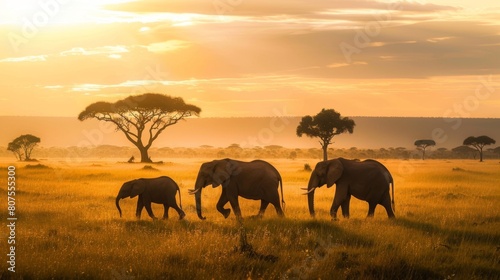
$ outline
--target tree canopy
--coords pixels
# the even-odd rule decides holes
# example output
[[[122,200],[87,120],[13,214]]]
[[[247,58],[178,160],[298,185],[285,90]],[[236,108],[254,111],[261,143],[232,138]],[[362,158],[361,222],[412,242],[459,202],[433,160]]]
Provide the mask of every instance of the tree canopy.
[[[331,144],[332,138],[337,135],[348,132],[353,133],[355,122],[347,117],[342,117],[341,114],[332,109],[321,109],[323,110],[314,116],[304,116],[297,128],[296,133],[298,137],[302,137],[303,134],[311,138],[319,138],[323,151],[323,159],[327,160],[328,156],[327,152],[329,143]]]
[[[434,140],[426,139],[422,139],[420,140],[416,140],[414,143],[415,146],[417,146],[417,148],[422,150],[422,160],[425,160],[425,152],[427,147],[431,146],[435,146],[436,144]]]
[[[199,116],[201,109],[194,105],[186,104],[182,98],[155,93],[147,93],[136,96],[131,96],[113,103],[100,101],[92,104],[79,114],[78,119],[81,121],[92,118],[99,120],[113,123],[116,127],[116,129],[122,131],[128,140],[138,148],[141,154],[141,162],[150,162],[148,150],[161,133],[168,127],[177,123],[181,120],[194,115]]]
[[[473,147],[479,152],[480,156],[480,162],[484,161],[483,160],[483,150],[484,146],[494,144],[497,142],[495,140],[487,136],[482,136],[476,137],[472,136],[468,137],[464,140],[463,145],[471,146]]]
[[[19,160],[23,160],[23,155],[25,161],[30,161],[31,159],[31,154],[34,148],[37,144],[41,142],[41,139],[38,137],[30,134],[26,134],[18,137],[8,144],[7,150],[12,151],[16,156]]]

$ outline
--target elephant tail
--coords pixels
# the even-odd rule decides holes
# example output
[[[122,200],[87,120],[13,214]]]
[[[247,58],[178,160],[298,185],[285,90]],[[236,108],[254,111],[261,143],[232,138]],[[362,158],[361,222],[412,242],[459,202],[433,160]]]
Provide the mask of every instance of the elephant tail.
[[[177,184],[177,190],[179,194],[179,206],[182,211],[182,205],[181,196],[181,192],[179,187]]]
[[[395,185],[394,186],[394,182],[395,181],[391,180],[392,191],[391,202],[392,205],[391,205],[394,212],[396,212],[395,207],[394,191]]]
[[[281,196],[282,210],[285,211],[286,204],[284,198],[283,192],[283,188],[282,179],[280,175],[279,180],[281,191]]]

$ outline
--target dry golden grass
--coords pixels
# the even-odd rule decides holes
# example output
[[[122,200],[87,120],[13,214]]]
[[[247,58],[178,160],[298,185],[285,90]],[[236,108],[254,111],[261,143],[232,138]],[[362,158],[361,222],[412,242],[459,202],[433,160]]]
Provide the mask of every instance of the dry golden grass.
[[[283,179],[286,204],[286,219],[278,219],[271,204],[262,220],[244,219],[248,241],[259,254],[277,256],[277,261],[245,255],[236,250],[240,240],[240,231],[233,214],[226,220],[214,208],[222,189],[208,187],[202,191],[203,210],[208,220],[200,221],[196,216],[193,197],[187,194],[187,190],[193,187],[199,166],[205,159],[181,159],[153,166],[156,170],[143,170],[144,164],[130,164],[102,161],[69,164],[54,160],[41,162],[42,166],[27,169],[26,164],[17,163],[17,258],[15,278],[34,279],[325,279],[498,279],[500,272],[500,163],[492,162],[429,160],[421,161],[383,160],[395,178],[396,194],[396,220],[388,220],[384,209],[378,205],[374,219],[365,219],[368,208],[366,203],[353,198],[351,204],[351,218],[332,222],[328,214],[335,189],[320,188],[316,193],[317,219],[309,218],[306,198],[299,189],[306,186],[310,173],[303,170],[304,163],[315,164],[315,160],[268,160],[280,170]],[[144,209],[142,221],[134,218],[136,199],[121,200],[124,217],[120,219],[114,204],[114,198],[123,182],[140,177],[155,177],[169,175],[181,185],[182,205],[188,217],[180,222],[176,213],[171,208],[169,221],[151,221]],[[258,212],[259,202],[240,199],[243,216],[248,217]],[[162,216],[163,208],[156,204],[153,210],[157,216]],[[0,165],[2,172],[6,175],[9,162],[3,161]],[[7,241],[1,243],[0,251],[7,253]],[[0,212],[6,218],[6,204]],[[5,186],[0,191],[6,193]]]

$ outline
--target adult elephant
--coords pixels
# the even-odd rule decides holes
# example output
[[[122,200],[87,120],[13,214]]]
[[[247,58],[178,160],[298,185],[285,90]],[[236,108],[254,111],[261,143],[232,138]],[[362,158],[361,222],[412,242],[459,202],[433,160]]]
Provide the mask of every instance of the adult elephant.
[[[119,200],[128,197],[132,198],[138,196],[136,216],[139,220],[140,218],[143,207],[145,207],[150,217],[154,220],[156,219],[151,207],[151,203],[163,204],[164,208],[163,220],[168,218],[168,209],[171,207],[175,209],[179,215],[179,219],[183,219],[186,215],[182,209],[181,196],[179,187],[175,181],[169,177],[165,176],[156,178],[143,178],[125,182],[122,186],[116,198],[116,205],[121,217],[122,213],[121,209],[119,205]],[[180,207],[177,205],[175,197],[177,192],[179,192],[179,201]]]
[[[198,217],[203,220],[201,205],[201,193],[203,188],[211,184],[214,188],[222,184],[222,191],[216,208],[226,219],[232,210],[223,208],[229,202],[237,218],[241,219],[241,212],[238,200],[238,196],[248,199],[257,200],[261,200],[261,205],[257,217],[262,217],[270,202],[275,208],[278,216],[284,216],[282,208],[280,204],[280,197],[278,191],[278,186],[281,186],[281,201],[284,206],[282,179],[279,173],[274,166],[265,161],[257,160],[246,162],[229,159],[225,159],[202,163],[195,184],[195,189],[190,190],[190,194],[195,194],[196,208]]]
[[[394,182],[390,173],[386,167],[378,161],[372,160],[358,161],[360,160],[349,160],[341,158],[331,160],[319,162],[311,174],[307,189],[309,211],[311,216],[315,217],[314,202],[314,195],[315,189],[326,184],[329,189],[334,184],[336,184],[336,191],[330,211],[331,218],[336,220],[338,207],[341,207],[343,216],[349,218],[349,203],[352,196],[369,203],[368,217],[373,217],[376,206],[379,204],[385,207],[389,218],[395,218],[393,210],[394,204]],[[389,193],[390,185],[392,185],[392,201]]]

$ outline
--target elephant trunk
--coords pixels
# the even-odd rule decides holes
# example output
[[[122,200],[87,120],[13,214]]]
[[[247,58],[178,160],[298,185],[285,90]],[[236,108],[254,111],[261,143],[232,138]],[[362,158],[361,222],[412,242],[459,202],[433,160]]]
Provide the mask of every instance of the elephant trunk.
[[[195,195],[196,209],[198,217],[202,220],[204,220],[207,218],[203,216],[202,217],[201,196],[201,191],[202,189],[200,187],[199,191],[196,192]]]
[[[318,185],[318,180],[317,175],[315,171],[313,171],[310,178],[308,185],[308,193],[307,191],[308,199],[308,204],[309,210],[311,217],[315,218],[314,201],[314,197],[315,189]]]
[[[122,213],[119,203],[120,198],[121,200],[120,196],[117,196],[116,199],[116,206],[119,212],[120,216],[120,218],[122,217]]]
[[[308,202],[309,210],[311,217],[315,218],[314,201],[314,190],[309,193],[308,194]]]
[[[204,220],[207,218],[203,216],[202,215],[201,197],[201,193],[203,188],[203,180],[200,176],[200,174],[199,174],[195,184],[195,189],[190,191],[190,193],[195,195],[196,210],[197,212],[198,217],[202,220]]]

